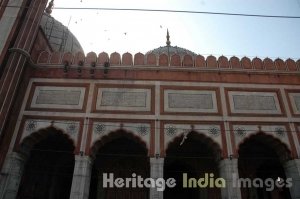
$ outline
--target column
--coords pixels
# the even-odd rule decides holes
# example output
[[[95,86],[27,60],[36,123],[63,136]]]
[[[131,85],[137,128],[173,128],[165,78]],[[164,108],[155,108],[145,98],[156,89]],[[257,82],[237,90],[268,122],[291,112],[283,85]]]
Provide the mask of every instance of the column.
[[[88,156],[75,155],[75,163],[73,177],[72,184],[71,188],[70,199],[88,199],[89,193],[90,181],[91,177],[92,163],[91,158]]]
[[[284,164],[284,166],[286,176],[286,178],[292,178],[292,186],[288,189],[290,189],[291,198],[294,199],[300,199],[300,159],[296,159],[288,161]]]
[[[15,199],[17,196],[19,185],[21,180],[25,162],[25,158],[23,157],[19,154],[15,152],[11,152],[13,153],[7,155],[3,168],[0,174],[0,199]]]
[[[154,179],[161,178],[163,178],[163,172],[164,162],[164,158],[150,158],[150,177]],[[163,199],[163,191],[158,191],[154,188],[151,188],[150,191],[150,199]]]
[[[220,161],[219,165],[220,173],[220,177],[224,179],[225,179],[226,185],[226,187],[221,189],[221,191],[222,199],[241,199],[241,193],[240,189],[237,185],[237,182],[236,182],[239,177],[238,172],[238,160],[234,158],[235,159],[225,159]]]

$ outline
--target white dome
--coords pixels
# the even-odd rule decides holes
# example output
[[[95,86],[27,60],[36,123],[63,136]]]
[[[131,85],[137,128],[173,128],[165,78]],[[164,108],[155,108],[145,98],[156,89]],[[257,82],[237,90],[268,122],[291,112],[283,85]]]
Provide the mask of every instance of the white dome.
[[[83,52],[83,50],[80,44],[75,36],[71,33],[67,27],[66,27],[61,23],[55,19],[50,15],[46,13],[44,13],[42,17],[42,19],[40,25],[44,32],[49,43],[54,51],[63,52],[73,52],[71,53]]]

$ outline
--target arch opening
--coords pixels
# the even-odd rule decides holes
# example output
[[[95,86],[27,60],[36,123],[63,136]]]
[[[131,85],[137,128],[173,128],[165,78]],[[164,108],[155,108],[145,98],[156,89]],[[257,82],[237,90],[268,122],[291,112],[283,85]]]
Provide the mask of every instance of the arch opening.
[[[148,155],[148,151],[145,143],[132,134],[123,130],[119,130],[109,134],[96,142],[92,148],[92,156],[94,160],[92,167],[92,170],[90,188],[89,199],[108,199],[117,198],[132,199],[149,198],[149,190],[146,188],[133,187],[133,184],[129,183],[129,187],[105,187],[105,183],[109,186],[109,185],[102,176],[106,174],[108,178],[112,173],[113,179],[120,178],[124,179],[127,178],[133,178],[136,176],[140,176],[147,179],[150,175],[150,165]]]
[[[221,193],[220,188],[212,187],[206,186],[208,187],[199,188],[198,185],[193,188],[188,186],[193,184],[188,182],[190,178],[194,178],[197,180],[201,178],[205,178],[205,175],[213,175],[215,179],[219,177],[219,170],[218,166],[221,155],[221,150],[219,146],[210,138],[196,132],[190,132],[182,144],[184,136],[182,135],[174,139],[174,141],[170,143],[166,151],[166,154],[164,166],[164,179],[175,178],[176,182],[176,187],[172,188],[166,188],[164,195],[164,199],[177,198],[184,198],[199,199],[197,198],[216,199],[221,198]],[[187,174],[187,179],[188,180],[184,181],[183,174]],[[185,182],[189,188],[183,188]]]
[[[73,141],[69,139],[67,135],[60,131],[52,127],[39,131],[24,139],[20,146],[19,153],[26,154],[27,158],[18,192],[17,199],[24,199],[31,198],[40,199],[68,199],[70,196],[70,191],[72,182],[74,166],[74,148]]]
[[[248,198],[263,199],[290,199],[291,197],[288,188],[284,187],[279,187],[271,185],[270,183],[266,184],[267,181],[271,181],[275,183],[276,181],[281,180],[282,182],[286,180],[285,172],[283,166],[284,162],[291,158],[291,153],[284,144],[277,140],[271,136],[260,132],[259,134],[253,135],[248,138],[240,145],[238,153],[239,155],[238,163],[239,177],[243,179],[249,178],[251,180],[251,185],[248,187],[242,186],[241,188],[242,198],[244,199]],[[263,187],[255,187],[252,182],[261,180]]]

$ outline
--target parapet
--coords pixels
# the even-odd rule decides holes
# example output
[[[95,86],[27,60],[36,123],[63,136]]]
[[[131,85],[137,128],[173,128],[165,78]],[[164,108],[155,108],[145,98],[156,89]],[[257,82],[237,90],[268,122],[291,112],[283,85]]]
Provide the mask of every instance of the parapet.
[[[137,53],[133,55],[127,52],[121,55],[116,52],[110,54],[103,52],[97,55],[95,52],[90,52],[85,55],[81,52],[74,54],[68,52],[64,53],[60,52],[55,52],[51,53],[44,51],[40,53],[36,65],[58,65],[67,63],[74,66],[80,65],[81,66],[103,66],[107,61],[112,66],[137,67],[141,66],[148,67],[162,67],[195,68],[227,70],[233,69],[234,70],[243,70],[288,71],[300,71],[300,59],[296,61],[292,59],[283,60],[279,58],[273,60],[269,58],[261,59],[257,57],[251,59],[247,57],[239,58],[234,56],[229,58],[222,56],[218,58],[212,55],[205,57],[201,55],[194,55],[184,54],[186,55],[173,54],[169,56],[165,53],[159,54],[148,53],[145,55],[141,53]]]

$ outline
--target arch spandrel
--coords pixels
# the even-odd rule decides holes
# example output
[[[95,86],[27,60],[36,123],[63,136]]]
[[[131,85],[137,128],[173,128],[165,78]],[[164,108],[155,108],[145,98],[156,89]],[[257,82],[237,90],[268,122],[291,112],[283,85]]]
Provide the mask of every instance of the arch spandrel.
[[[76,149],[79,138],[80,128],[80,121],[76,121],[58,120],[60,121],[47,120],[27,119],[24,123],[21,136],[19,141],[17,144],[22,142],[29,137],[33,135],[43,136],[46,135],[49,130],[61,132],[63,134],[69,137],[72,141]]]
[[[263,141],[271,145],[272,145],[273,149],[277,150],[278,149],[277,153],[281,153],[282,154],[287,152],[291,155],[289,156],[293,156],[293,145],[290,141],[287,133],[287,129],[285,125],[264,125],[260,126],[256,125],[233,125],[233,131],[235,142],[236,149],[236,153],[238,153],[239,149],[239,147],[249,139],[255,136],[261,136]]]
[[[164,127],[164,147],[163,151],[165,155],[168,148],[174,141],[178,139],[182,139],[180,143],[183,141],[182,145],[184,144],[185,140],[189,139],[190,132],[191,133],[196,134],[199,139],[205,141],[215,152],[215,153],[219,153],[218,158],[220,158],[224,155],[225,146],[223,146],[221,131],[221,126],[217,124],[209,124],[193,125],[193,128],[191,128],[191,125],[186,124],[165,124]],[[186,139],[184,140],[183,136],[186,136]],[[180,144],[179,145],[178,147],[180,147]]]
[[[86,149],[91,156],[96,152],[95,147],[99,145],[99,143],[103,143],[105,140],[109,140],[114,138],[114,136],[118,137],[122,137],[122,133],[123,133],[125,137],[129,137],[134,139],[135,140],[140,140],[139,143],[144,143],[147,150],[148,150],[148,154],[150,153],[151,133],[151,124],[147,123],[131,123],[109,122],[94,122],[92,128],[91,136],[91,140],[89,145]]]

